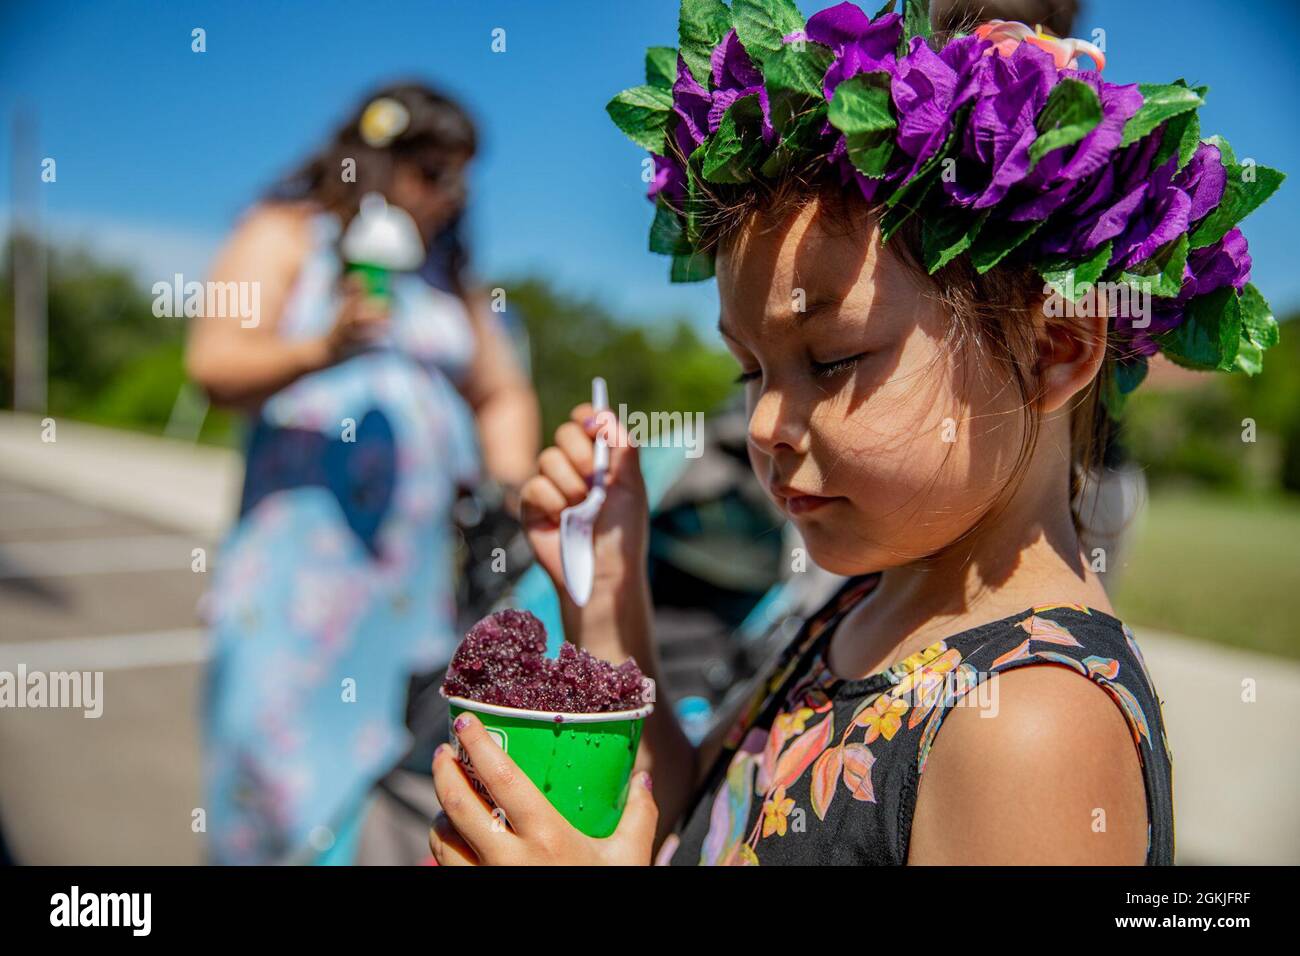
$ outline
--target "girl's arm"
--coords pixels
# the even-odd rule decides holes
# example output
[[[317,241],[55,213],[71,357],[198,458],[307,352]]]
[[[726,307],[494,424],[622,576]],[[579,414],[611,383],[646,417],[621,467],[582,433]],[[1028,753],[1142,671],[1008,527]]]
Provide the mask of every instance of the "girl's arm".
[[[474,411],[485,465],[489,476],[516,492],[534,472],[539,441],[540,415],[538,403],[530,383],[515,358],[512,342],[488,305],[483,290],[475,289],[464,296],[475,339],[475,355],[470,369],[461,386],[461,392]]]
[[[1062,666],[1033,664],[991,676],[990,707],[957,706],[945,717],[925,764],[918,791],[909,847],[908,864],[975,865],[1143,865],[1146,854],[1148,811],[1141,767],[1125,717],[1103,688]]]

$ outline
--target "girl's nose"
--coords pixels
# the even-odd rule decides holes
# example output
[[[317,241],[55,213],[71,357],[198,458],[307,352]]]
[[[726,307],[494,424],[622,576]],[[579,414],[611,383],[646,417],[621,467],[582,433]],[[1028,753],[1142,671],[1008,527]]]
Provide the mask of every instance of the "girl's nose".
[[[803,453],[807,451],[808,435],[806,425],[795,412],[793,405],[783,393],[774,389],[766,389],[761,393],[750,414],[748,429],[748,439],[753,446],[767,455],[774,455],[779,450],[792,451]]]

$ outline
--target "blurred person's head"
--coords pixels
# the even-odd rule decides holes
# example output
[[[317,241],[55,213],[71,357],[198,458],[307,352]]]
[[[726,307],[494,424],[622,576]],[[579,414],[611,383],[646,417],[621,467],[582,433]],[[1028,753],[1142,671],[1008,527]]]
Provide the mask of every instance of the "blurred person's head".
[[[383,86],[363,98],[326,144],[272,190],[274,200],[307,200],[338,216],[345,226],[358,213],[362,196],[376,191],[411,215],[432,255],[447,260],[438,264],[455,283],[467,259],[458,229],[467,198],[468,167],[478,148],[478,135],[474,122],[466,110],[452,98],[416,81]]]
[[[1079,0],[934,0],[931,5],[931,19],[936,28],[947,33],[962,29],[968,30],[976,24],[995,19],[1018,21],[1032,26],[1041,25],[1059,37],[1070,36],[1080,9]]]

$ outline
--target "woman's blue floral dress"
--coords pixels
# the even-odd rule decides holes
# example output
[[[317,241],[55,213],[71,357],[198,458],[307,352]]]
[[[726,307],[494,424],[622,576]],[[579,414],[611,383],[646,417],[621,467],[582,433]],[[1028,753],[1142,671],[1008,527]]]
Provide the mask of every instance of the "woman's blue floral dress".
[[[402,755],[409,743],[403,717],[409,675],[445,664],[456,644],[449,513],[459,487],[474,480],[478,465],[472,418],[454,384],[473,356],[473,336],[461,301],[413,276],[395,280],[390,331],[381,346],[299,380],[267,401],[252,425],[240,519],[220,550],[205,607],[213,648],[205,698],[205,783],[210,855],[215,862],[246,863],[305,860],[330,844],[335,828],[355,813],[368,790]],[[336,315],[339,262],[333,250],[338,225],[322,216],[316,220],[317,247],[303,268],[276,334],[295,338],[325,333]]]

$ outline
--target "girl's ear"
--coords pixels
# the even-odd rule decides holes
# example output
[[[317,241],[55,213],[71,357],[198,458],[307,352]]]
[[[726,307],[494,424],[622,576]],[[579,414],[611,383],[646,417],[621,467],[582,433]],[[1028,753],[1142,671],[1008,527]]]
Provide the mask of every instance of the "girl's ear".
[[[1093,291],[1074,304],[1044,299],[1041,306],[1044,319],[1039,327],[1038,344],[1038,369],[1042,394],[1042,413],[1050,414],[1065,406],[1073,396],[1086,388],[1100,372],[1106,353],[1109,300],[1098,287],[1094,286]]]

